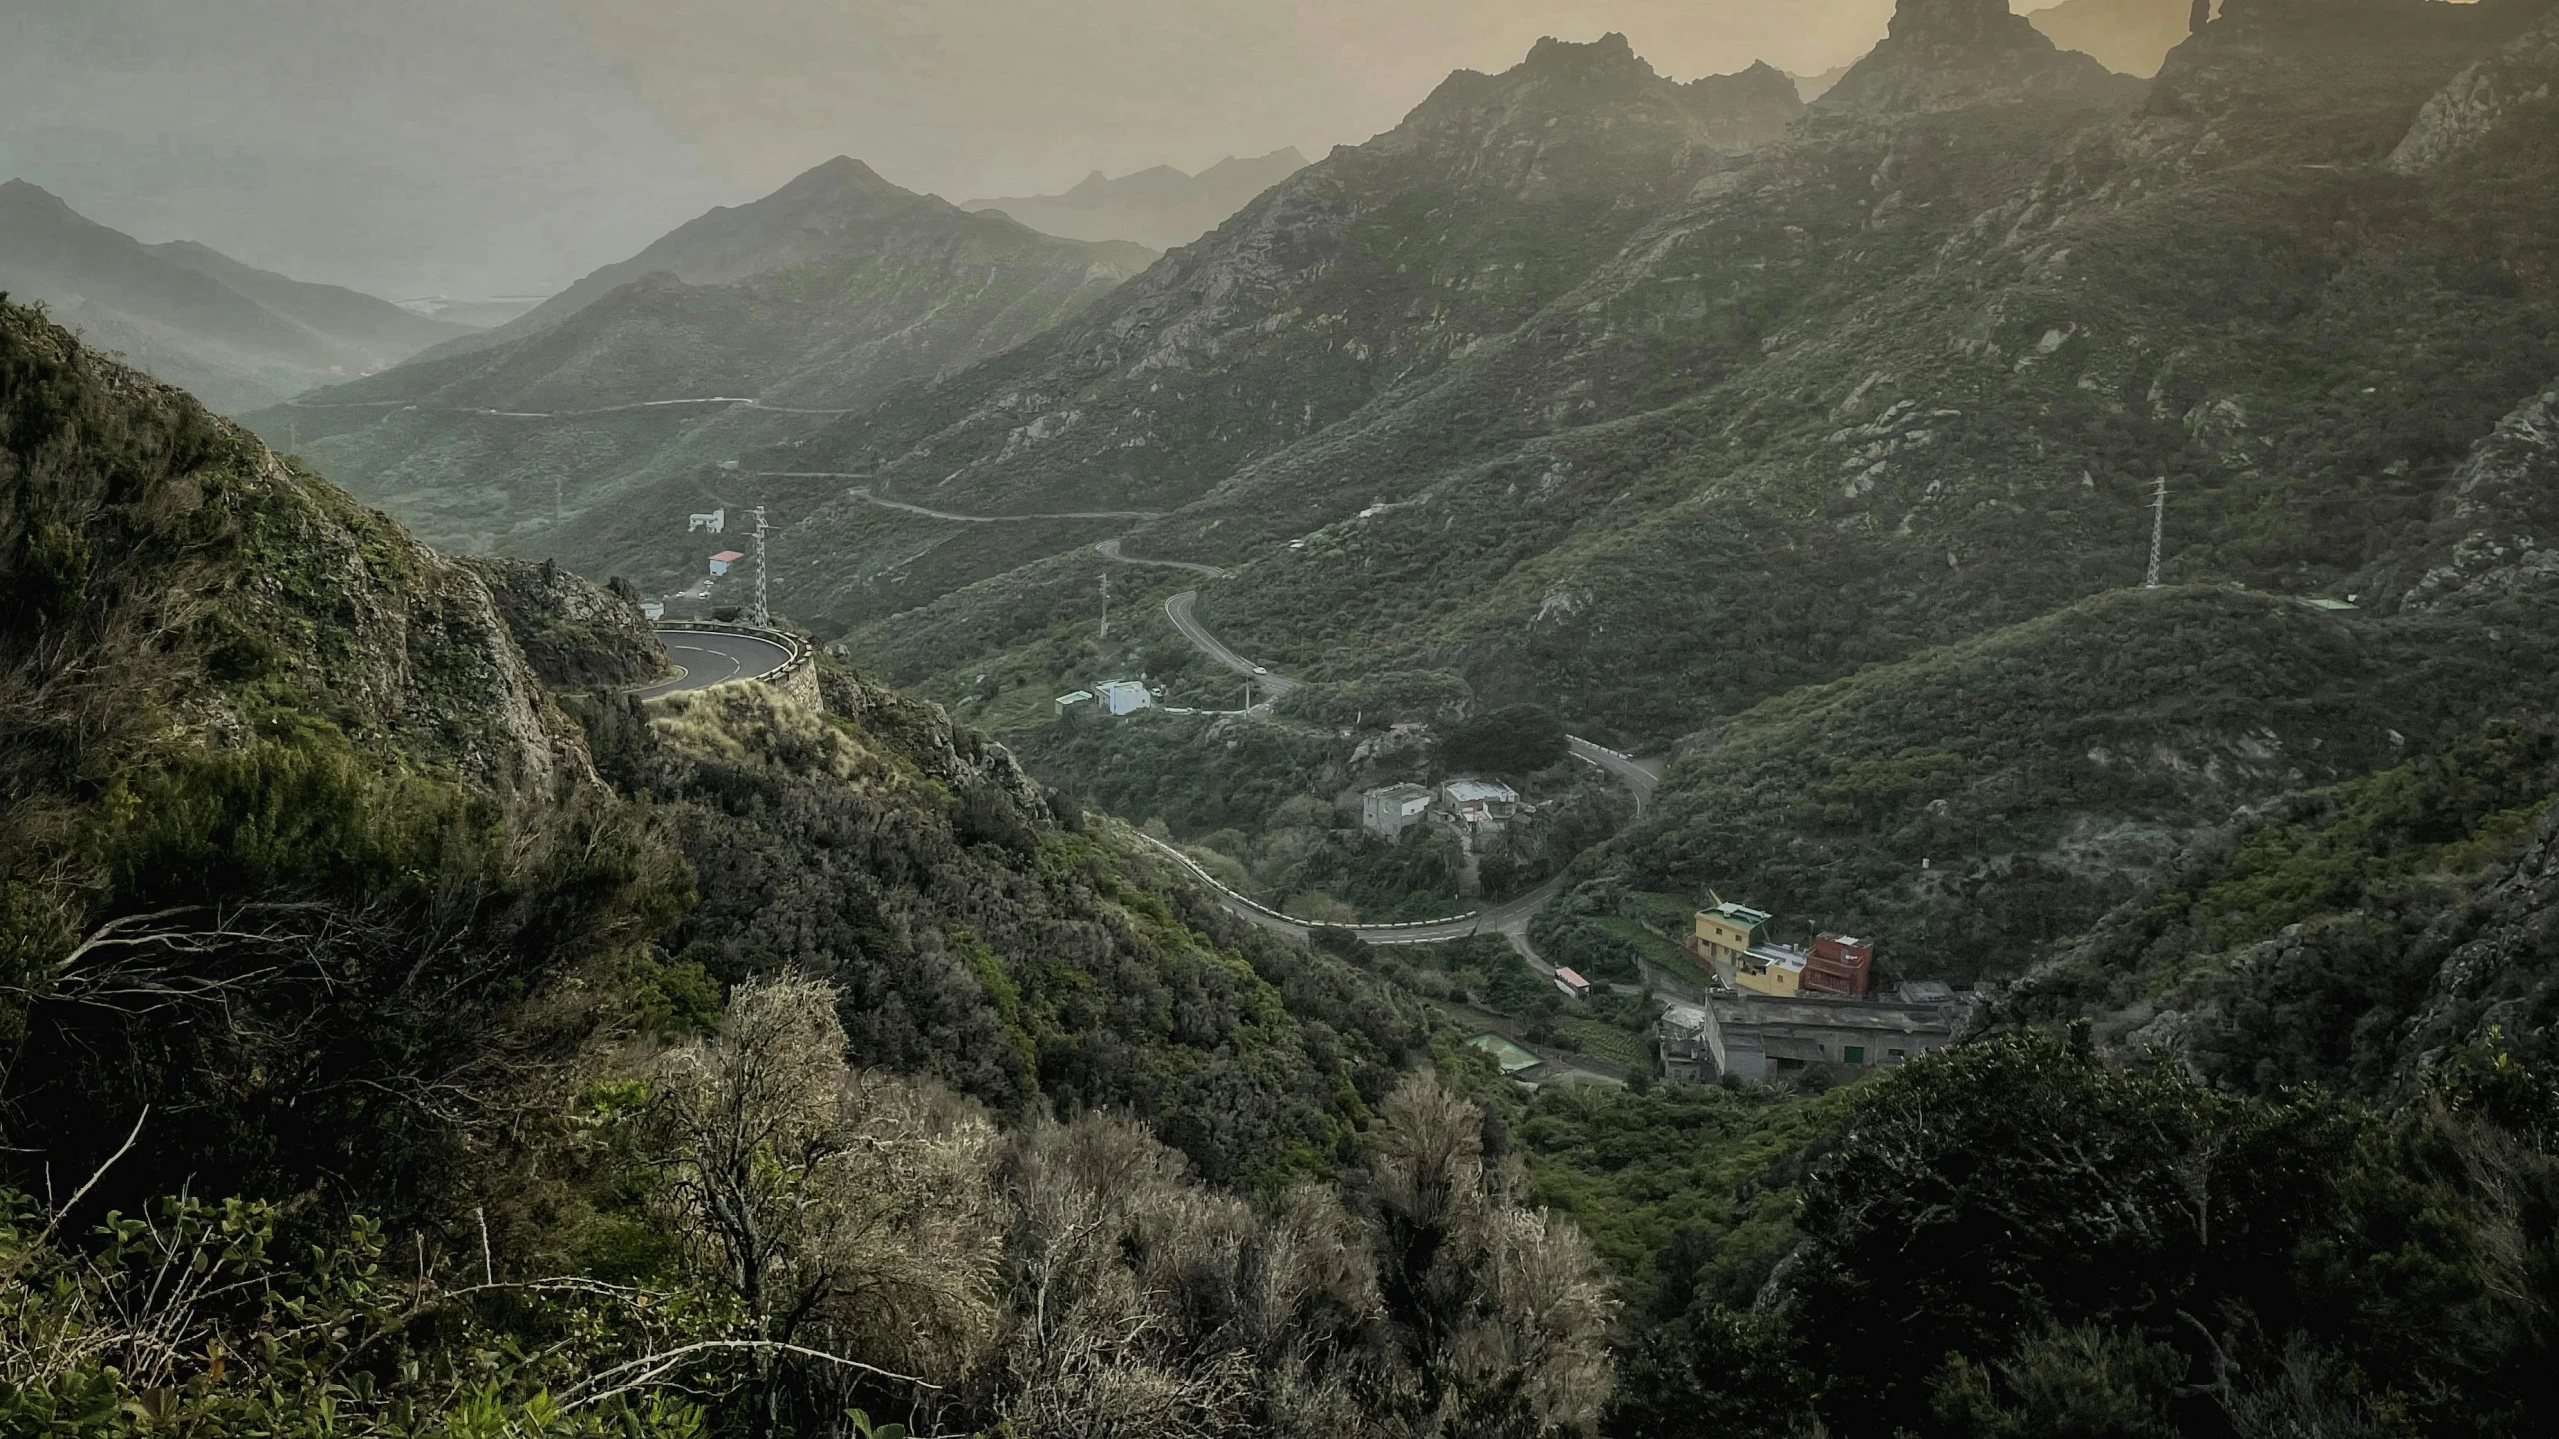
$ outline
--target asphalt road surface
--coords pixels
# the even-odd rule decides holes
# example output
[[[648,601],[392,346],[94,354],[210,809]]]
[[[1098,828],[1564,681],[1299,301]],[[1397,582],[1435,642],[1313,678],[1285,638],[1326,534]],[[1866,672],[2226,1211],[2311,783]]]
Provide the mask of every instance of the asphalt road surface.
[[[643,699],[701,689],[731,680],[759,678],[772,673],[790,660],[792,651],[783,644],[756,636],[716,631],[662,629],[658,634],[671,659],[680,667],[677,677],[633,691]]]
[[[1093,548],[1106,559],[1125,564],[1182,569],[1215,578],[1223,577],[1226,572],[1216,567],[1198,563],[1164,559],[1149,559],[1130,556],[1122,552],[1122,538],[1112,538],[1097,542]]]
[[[1661,775],[1663,764],[1661,760],[1639,760],[1575,736],[1567,735],[1568,750],[1575,756],[1609,771],[1625,783],[1633,794],[1639,813],[1650,800]]]
[[[1177,630],[1198,649],[1239,673],[1253,678],[1274,698],[1295,688],[1298,682],[1270,673],[1257,674],[1254,663],[1230,650],[1207,632],[1193,617],[1192,610],[1198,591],[1184,591],[1169,598],[1165,605],[1166,614]]]

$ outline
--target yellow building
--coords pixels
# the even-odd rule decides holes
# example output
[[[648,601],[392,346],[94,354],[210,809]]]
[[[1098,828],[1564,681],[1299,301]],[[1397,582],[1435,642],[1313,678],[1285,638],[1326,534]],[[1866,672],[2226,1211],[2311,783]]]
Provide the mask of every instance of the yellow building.
[[[1801,978],[1808,955],[1804,951],[1773,944],[1760,944],[1745,951],[1728,975],[1729,982],[1739,988],[1774,997],[1793,997],[1799,993]]]
[[[1750,949],[1762,943],[1773,915],[1719,899],[1711,908],[1697,910],[1693,934],[1687,948],[1692,958],[1715,965],[1719,972],[1730,974]]]

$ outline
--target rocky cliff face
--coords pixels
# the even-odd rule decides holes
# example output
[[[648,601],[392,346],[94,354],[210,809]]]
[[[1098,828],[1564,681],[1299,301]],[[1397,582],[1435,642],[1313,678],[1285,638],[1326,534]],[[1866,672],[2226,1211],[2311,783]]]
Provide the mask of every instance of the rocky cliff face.
[[[2404,609],[2425,609],[2559,582],[2559,386],[2527,399],[2497,424],[2456,470],[2439,505],[2430,544],[2411,559],[2422,572],[2397,600]]]
[[[2495,129],[2515,121],[2526,108],[2551,109],[2555,86],[2559,86],[2559,8],[2554,8],[2546,18],[2491,56],[2466,68],[2426,103],[2389,158],[2390,168],[2405,175],[2430,171],[2481,145]]]
[[[2423,952],[2441,957],[2430,989],[2406,1031],[2404,1050],[2411,1059],[2478,1038],[2490,1025],[2538,1047],[2548,1046],[2559,1026],[2559,914],[2559,807],[2547,812],[2524,853],[2509,870],[2481,888],[2468,904],[2426,936]]]
[[[1893,115],[1944,109],[1995,100],[2063,98],[2099,103],[2127,103],[2139,94],[2139,83],[2115,75],[2090,56],[2062,50],[2003,0],[1904,0],[1896,9],[1886,38],[1815,103],[1817,115]]]
[[[604,586],[594,585],[550,562],[473,558],[462,561],[486,583],[519,649],[545,684],[562,689],[599,689],[641,684],[672,672],[664,648],[640,609],[640,596],[628,582],[617,578]]]

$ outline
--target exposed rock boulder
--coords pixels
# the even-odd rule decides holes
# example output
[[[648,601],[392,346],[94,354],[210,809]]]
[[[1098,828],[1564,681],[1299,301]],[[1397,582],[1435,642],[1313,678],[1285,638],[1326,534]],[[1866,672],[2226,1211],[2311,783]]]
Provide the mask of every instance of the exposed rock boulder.
[[[2463,910],[2427,936],[2427,947],[2446,950],[2430,993],[2409,1026],[2402,1052],[2418,1057],[2478,1038],[2492,1025],[2523,1046],[2547,1053],[2559,1025],[2559,916],[2559,808],[2546,813],[2534,839],[2512,870],[2483,888]]]
[[[2035,98],[2079,99],[2095,103],[2127,103],[2141,92],[2140,81],[2116,75],[2092,57],[2061,49],[2002,0],[1900,0],[1886,38],[1823,96],[1814,108],[1824,114],[1900,114],[1960,108],[1977,103]]]
[[[2554,7],[2540,23],[2504,46],[2497,53],[2466,68],[2424,105],[2416,120],[2388,159],[2391,170],[2415,175],[2432,170],[2475,147],[2524,107],[2549,105],[2559,84],[2559,7]]]

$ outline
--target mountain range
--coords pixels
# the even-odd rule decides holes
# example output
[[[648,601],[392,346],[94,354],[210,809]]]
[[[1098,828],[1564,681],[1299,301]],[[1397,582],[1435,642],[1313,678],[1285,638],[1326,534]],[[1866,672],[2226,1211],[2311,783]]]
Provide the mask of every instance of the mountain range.
[[[586,513],[646,477],[698,475],[715,460],[810,429],[816,417],[860,411],[903,382],[931,378],[1000,353],[1080,310],[1155,257],[1140,245],[1058,240],[997,214],[976,215],[891,185],[858,161],[838,157],[752,204],[707,212],[627,260],[602,268],[507,324],[449,342],[392,371],[308,394],[247,419],[272,439],[298,434],[303,450],[359,495],[394,508],[431,541],[466,550],[517,546],[513,532]]]
[[[1050,675],[1218,673],[1150,613],[1152,597],[1198,586],[1197,622],[1278,672],[1320,681],[1453,672],[1487,705],[1537,701],[1623,748],[1680,747],[1658,802],[1608,862],[1630,883],[1682,893],[1713,885],[1876,931],[1949,975],[2008,968],[2126,895],[2201,827],[2297,786],[2339,781],[2530,702],[2551,594],[2534,554],[2551,521],[2521,487],[2483,488],[2471,457],[2559,377],[2549,7],[2359,2],[2349,26],[2328,5],[2236,0],[2145,84],[2057,47],[1995,0],[1905,0],[1890,37],[1811,107],[1750,110],[1655,75],[1621,44],[1549,45],[1504,76],[1456,76],[1394,133],[1318,162],[1065,327],[793,446],[787,468],[872,477],[785,536],[786,602],[871,662],[996,724],[1035,724]],[[1229,577],[1116,569],[1114,645],[1097,646],[1087,619],[1109,538],[1118,556],[1214,565]],[[1157,519],[965,525],[878,507],[879,498],[963,516],[1155,511]],[[1994,743],[1977,713],[2050,718]],[[2159,515],[2163,587],[2140,589]],[[2225,672],[2196,668],[2217,650],[2255,658]]]
[[[2059,46],[1999,0],[1903,0],[1888,37],[1810,106],[1770,67],[1683,83],[1658,75],[1623,38],[1542,44],[1508,72],[1454,74],[1392,131],[1293,172],[1211,233],[964,360],[907,368],[805,421],[733,406],[687,429],[677,406],[577,421],[436,420],[566,472],[556,526],[530,474],[418,441],[401,414],[306,446],[350,482],[445,536],[530,510],[505,543],[672,590],[700,566],[671,517],[721,503],[771,506],[774,604],[868,662],[997,726],[1045,723],[1054,679],[1133,668],[1180,686],[1220,674],[1157,613],[1156,600],[1198,586],[1197,621],[1277,671],[1324,684],[1450,674],[1483,704],[1548,703],[1579,731],[1634,749],[1682,748],[1653,811],[1604,861],[1629,882],[1675,890],[1725,882],[1876,930],[1950,974],[1999,969],[2124,896],[2202,825],[2295,786],[2351,779],[2406,744],[2434,744],[2524,692],[2481,683],[2537,625],[2541,573],[2511,538],[2541,529],[2522,490],[2465,491],[2464,458],[2556,376],[2546,0],[2354,0],[2354,25],[2302,0],[2235,0],[2145,82]],[[451,403],[540,410],[572,399],[489,359],[547,354],[573,319],[493,350],[421,360],[348,395],[454,376]],[[2100,643],[2121,626],[2256,656],[2193,692],[2176,648]],[[2056,717],[1989,749],[1966,742],[1968,704]],[[1941,744],[1909,757],[1913,695],[1944,695]],[[605,452],[632,437],[604,485],[555,458]],[[1856,855],[1793,870],[1841,819]],[[1109,573],[1120,618],[1107,645],[1086,620]],[[592,397],[624,405],[679,396],[654,378]],[[592,307],[666,313],[647,282]],[[1779,800],[1836,784],[1838,814]],[[2414,667],[2448,677],[2413,690],[2377,679]],[[2164,586],[2141,583],[2158,518]],[[2411,606],[2427,575],[2461,594]],[[2305,627],[2307,601],[2355,609]]]
[[[219,410],[235,413],[266,406],[316,385],[379,371],[430,347],[469,334],[467,326],[417,315],[384,300],[334,286],[305,283],[251,267],[188,240],[149,245],[82,217],[60,198],[26,181],[0,182],[0,292],[46,305],[58,321],[172,384],[184,385]]]
[[[1194,176],[1165,165],[1114,178],[1096,171],[1062,194],[962,201],[961,208],[971,211],[999,210],[1035,229],[1071,239],[1133,241],[1161,251],[1189,244],[1239,210],[1244,204],[1308,163],[1292,146],[1257,157],[1223,159]]]
[[[1150,260],[902,193],[848,159],[694,227],[517,326],[269,412],[426,523],[520,551],[462,560],[19,304],[0,304],[0,1202],[0,1430],[623,1435],[968,1433],[1571,1439],[2549,1433],[2559,1222],[2559,3],[2231,0],[2144,80],[2060,46],[2000,0],[1901,0],[1888,36],[1813,102],[1770,67],[1677,83],[1614,36],[1451,77],[1392,131],[1292,172],[1198,241]],[[768,502],[779,623],[829,639],[755,681],[676,674],[634,587],[562,569],[691,580],[705,543],[671,521],[713,501]],[[1726,895],[1786,942],[1850,930],[1872,944],[1890,1000],[1708,994],[1681,935]],[[1367,784],[1459,772],[1521,780],[1521,811],[1468,862],[1444,825],[1380,841],[1356,824]],[[1486,907],[1423,931],[1288,930],[1174,864],[1183,842],[1310,917],[1470,874]],[[1713,1055],[1764,1014],[1766,1078],[1653,1083],[1664,1001],[1701,1005]]]

